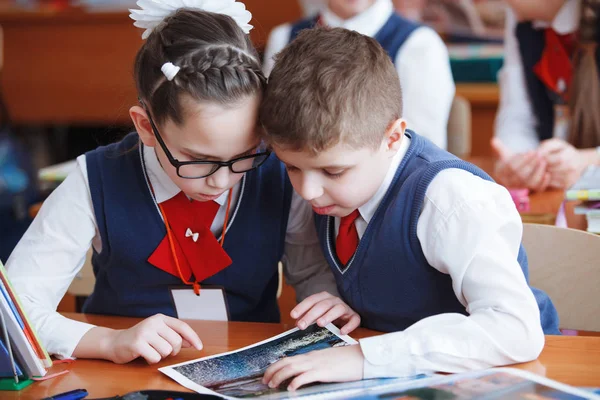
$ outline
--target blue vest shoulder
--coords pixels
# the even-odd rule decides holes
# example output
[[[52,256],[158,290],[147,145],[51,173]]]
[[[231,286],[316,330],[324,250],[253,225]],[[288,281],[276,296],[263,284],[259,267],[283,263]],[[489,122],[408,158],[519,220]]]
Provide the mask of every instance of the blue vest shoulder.
[[[394,63],[399,50],[411,33],[421,25],[404,18],[393,12],[382,28],[376,33],[374,37],[388,53]],[[289,41],[294,40],[301,30],[315,27],[320,17],[317,16],[304,19],[292,24]]]

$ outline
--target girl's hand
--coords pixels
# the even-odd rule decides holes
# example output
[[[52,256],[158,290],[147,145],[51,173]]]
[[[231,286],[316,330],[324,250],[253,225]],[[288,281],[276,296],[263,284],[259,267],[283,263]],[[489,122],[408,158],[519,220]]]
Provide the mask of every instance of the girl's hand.
[[[318,326],[323,327],[332,322],[338,325],[342,325],[341,329],[341,333],[345,335],[351,332],[359,326],[361,320],[359,315],[347,305],[341,299],[326,292],[322,292],[308,297],[295,307],[290,313],[291,317],[297,320],[296,326],[302,330],[316,322]]]
[[[554,188],[565,190],[576,182],[587,166],[593,163],[593,160],[589,160],[588,154],[590,150],[579,150],[564,140],[554,138],[544,141],[540,146],[540,153],[546,160],[548,164],[548,170],[551,176],[550,186]],[[592,149],[592,156],[596,150]]]
[[[131,328],[123,330],[113,330],[100,341],[107,359],[119,364],[127,363],[139,357],[143,358],[150,364],[154,364],[169,356],[178,354],[182,348],[193,347],[198,350],[202,350],[202,343],[194,330],[186,322],[161,314],[157,314],[142,321]]]
[[[547,170],[548,165],[545,159],[537,152],[533,151],[514,154],[507,148],[495,137],[491,143],[494,150],[498,158],[496,165],[494,174],[496,179],[503,185],[509,188],[528,188],[537,191],[543,191],[547,189],[551,181],[551,175]]]
[[[287,390],[294,391],[304,385],[314,382],[342,382],[359,380],[363,378],[363,370],[364,356],[359,344],[315,351],[300,355],[282,359],[269,367],[264,374],[263,383],[272,388],[278,387],[288,379],[295,378],[287,385]]]

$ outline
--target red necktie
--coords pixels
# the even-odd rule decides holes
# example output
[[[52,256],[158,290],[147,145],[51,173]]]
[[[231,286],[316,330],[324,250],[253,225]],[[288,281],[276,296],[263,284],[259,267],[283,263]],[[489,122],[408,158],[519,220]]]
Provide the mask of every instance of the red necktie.
[[[534,72],[547,88],[561,96],[568,102],[568,88],[571,82],[573,72],[572,57],[576,47],[576,35],[572,34],[564,35],[560,35],[550,28],[545,30],[545,46],[541,58],[533,69]]]
[[[355,210],[350,214],[341,218],[339,229],[336,241],[336,251],[339,259],[345,266],[356,251],[359,241],[358,233],[354,223],[359,215],[359,210]]]
[[[213,221],[219,209],[219,204],[213,201],[205,202],[190,201],[181,191],[179,194],[161,204],[170,224],[175,249],[183,278],[187,280],[193,275],[196,281],[200,282],[213,275],[230,265],[232,261],[210,230]],[[167,235],[147,260],[153,265],[175,276],[180,277]]]

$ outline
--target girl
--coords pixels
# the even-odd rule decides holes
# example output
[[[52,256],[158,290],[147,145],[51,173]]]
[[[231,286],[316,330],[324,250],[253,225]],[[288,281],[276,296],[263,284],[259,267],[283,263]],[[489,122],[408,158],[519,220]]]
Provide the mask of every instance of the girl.
[[[525,1],[508,1],[512,9],[508,11],[505,44],[505,61],[500,77],[501,101],[496,123],[496,136],[491,143],[499,157],[497,168],[497,178],[505,185],[515,187],[526,187],[540,191],[550,188],[564,189],[572,185],[587,166],[600,163],[600,82],[599,77],[600,53],[598,46],[600,35],[600,0],[529,0]]]
[[[78,169],[47,199],[38,216],[7,262],[9,276],[48,352],[64,357],[104,358],[121,364],[141,356],[151,364],[178,353],[182,346],[203,347],[198,336],[187,324],[174,318],[176,312],[168,286],[187,284],[200,291],[199,283],[223,286],[232,320],[274,322],[280,320],[276,297],[278,283],[277,262],[285,256],[289,278],[301,299],[323,288],[335,292],[335,284],[318,246],[309,206],[293,196],[291,186],[279,161],[261,146],[255,118],[265,83],[257,55],[248,37],[250,15],[242,4],[231,1],[213,3],[197,2],[204,7],[213,5],[214,9],[172,8],[173,2],[138,2],[148,8],[131,12],[137,26],[148,28],[143,36],[147,40],[137,54],[134,75],[141,103],[129,109],[136,131],[118,143],[97,149],[78,158]],[[81,267],[90,244],[94,248],[93,263],[96,280],[94,291],[83,307],[84,312],[149,318],[127,330],[113,330],[67,319],[55,312],[58,303]],[[195,2],[186,0],[187,8]]]

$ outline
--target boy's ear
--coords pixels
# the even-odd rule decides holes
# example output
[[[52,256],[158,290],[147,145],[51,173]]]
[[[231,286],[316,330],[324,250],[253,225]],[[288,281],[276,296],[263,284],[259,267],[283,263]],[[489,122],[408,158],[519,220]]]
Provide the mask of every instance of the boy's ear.
[[[399,150],[402,139],[404,137],[404,133],[406,129],[406,122],[403,118],[399,118],[391,123],[388,128],[385,135],[385,141],[387,150],[395,152]]]
[[[145,146],[152,147],[156,147],[156,139],[152,130],[151,124],[147,114],[145,110],[140,106],[134,106],[129,109],[129,114],[133,122],[137,132],[142,142]]]

